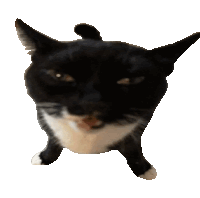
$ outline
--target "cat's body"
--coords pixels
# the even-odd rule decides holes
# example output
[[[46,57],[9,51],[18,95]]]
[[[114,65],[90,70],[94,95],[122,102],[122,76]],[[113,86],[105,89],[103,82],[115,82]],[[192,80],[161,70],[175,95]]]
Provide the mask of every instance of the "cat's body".
[[[67,148],[76,153],[93,154],[105,152],[116,149],[125,157],[130,167],[135,174],[146,179],[152,179],[156,177],[156,171],[144,157],[142,153],[141,142],[141,136],[145,128],[153,115],[155,109],[165,93],[167,89],[167,85],[166,76],[170,75],[173,70],[173,64],[181,55],[189,47],[200,37],[200,33],[197,33],[172,45],[166,46],[152,50],[147,50],[143,48],[119,42],[103,42],[99,33],[94,27],[84,24],[76,26],[75,32],[82,36],[83,40],[79,40],[71,42],[60,42],[51,39],[34,30],[18,19],[16,25],[20,39],[23,40],[24,45],[31,50],[32,58],[32,64],[25,73],[25,77],[28,93],[33,99],[36,104],[38,113],[38,120],[41,126],[46,132],[49,138],[47,146],[43,151],[35,155],[32,160],[32,164],[49,164],[55,161],[59,156],[63,148]]]

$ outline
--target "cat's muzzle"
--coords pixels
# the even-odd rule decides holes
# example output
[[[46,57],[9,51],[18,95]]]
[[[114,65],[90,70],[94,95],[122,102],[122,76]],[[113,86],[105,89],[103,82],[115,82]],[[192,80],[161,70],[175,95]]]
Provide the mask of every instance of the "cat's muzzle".
[[[96,129],[101,128],[106,124],[103,121],[99,120],[94,116],[83,116],[85,117],[81,116],[80,117],[74,116],[68,116],[68,119],[73,121],[76,122],[78,127],[83,129],[87,131],[91,130],[92,129]]]

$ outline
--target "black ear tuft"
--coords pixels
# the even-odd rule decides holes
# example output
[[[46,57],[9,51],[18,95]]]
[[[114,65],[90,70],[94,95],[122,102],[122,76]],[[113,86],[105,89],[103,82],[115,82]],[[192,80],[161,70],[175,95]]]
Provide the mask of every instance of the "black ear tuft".
[[[94,27],[90,25],[83,23],[79,24],[77,24],[74,29],[75,33],[79,35],[84,39],[91,39],[98,40],[102,40],[102,37],[100,36],[100,32]]]

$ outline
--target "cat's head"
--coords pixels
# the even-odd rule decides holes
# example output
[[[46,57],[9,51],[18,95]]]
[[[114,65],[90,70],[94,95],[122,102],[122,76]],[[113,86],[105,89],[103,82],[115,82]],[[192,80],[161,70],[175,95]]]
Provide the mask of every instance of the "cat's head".
[[[112,121],[126,114],[133,114],[140,110],[146,112],[154,110],[164,95],[167,89],[166,77],[172,73],[176,61],[190,46],[198,40],[200,33],[196,33],[184,39],[173,44],[150,50],[118,41],[114,42],[102,41],[100,34],[95,27],[85,24],[79,24],[75,26],[75,32],[84,38],[69,42],[60,42],[49,37],[33,29],[19,19],[16,19],[16,26],[19,37],[23,44],[30,50],[32,63],[25,73],[25,79],[28,92],[36,104],[49,103],[55,103],[66,107],[71,114],[76,115],[87,115],[95,112],[99,113],[99,118]]]

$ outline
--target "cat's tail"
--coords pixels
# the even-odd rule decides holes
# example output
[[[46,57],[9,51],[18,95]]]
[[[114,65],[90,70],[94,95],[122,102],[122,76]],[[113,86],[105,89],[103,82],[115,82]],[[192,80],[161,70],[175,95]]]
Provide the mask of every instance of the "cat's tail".
[[[84,23],[79,23],[81,24],[77,24],[74,29],[74,32],[79,35],[84,39],[91,39],[98,40],[102,40],[102,36],[101,38],[100,33],[94,26]]]

